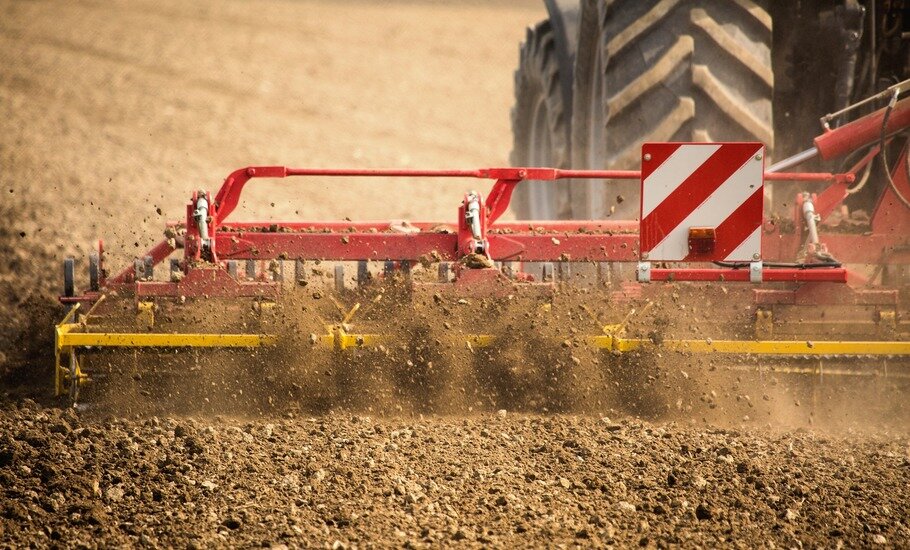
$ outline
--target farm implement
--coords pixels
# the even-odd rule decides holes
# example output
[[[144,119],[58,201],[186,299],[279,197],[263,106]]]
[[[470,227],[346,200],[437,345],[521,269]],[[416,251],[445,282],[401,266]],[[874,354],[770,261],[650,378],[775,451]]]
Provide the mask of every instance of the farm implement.
[[[624,378],[632,357],[639,362],[667,353],[736,370],[904,378],[910,343],[904,319],[906,271],[910,258],[910,221],[907,147],[894,136],[910,123],[910,102],[904,100],[819,136],[811,151],[768,168],[762,143],[647,143],[642,147],[640,170],[566,170],[547,168],[495,168],[475,170],[346,170],[253,166],[231,172],[217,192],[195,191],[189,199],[185,219],[167,224],[163,240],[120,272],[109,275],[102,246],[88,258],[88,288],[76,292],[74,260],[65,260],[63,302],[70,310],[56,328],[55,392],[76,401],[82,388],[117,371],[138,380],[163,367],[205,375],[207,354],[250,371],[251,383],[285,385],[301,399],[330,399],[339,391],[380,375],[393,387],[407,386],[428,409],[460,398],[451,388],[477,385],[479,401],[496,406],[513,399],[554,408],[573,406],[588,376]],[[244,188],[262,179],[339,177],[470,178],[493,183],[486,195],[471,190],[461,198],[456,217],[449,221],[232,222]],[[641,183],[640,220],[503,221],[513,189],[530,181],[574,186],[591,181],[635,180]],[[880,158],[884,148],[898,151],[884,176],[889,183],[863,226],[828,223],[841,214],[841,204]],[[829,159],[855,157],[855,165],[840,173],[783,171],[813,156]],[[776,200],[789,196],[783,216],[765,206],[770,184]],[[111,366],[111,356],[135,358],[131,366]],[[294,373],[277,381],[272,371],[290,364]]]

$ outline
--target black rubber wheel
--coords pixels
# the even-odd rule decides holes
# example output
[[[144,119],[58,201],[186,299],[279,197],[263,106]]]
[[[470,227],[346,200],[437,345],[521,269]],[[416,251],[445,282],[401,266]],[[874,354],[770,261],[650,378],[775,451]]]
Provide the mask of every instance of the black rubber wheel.
[[[773,78],[771,54],[772,26],[765,2],[749,0],[616,0],[608,4],[601,0],[583,2],[576,61],[571,144],[573,166],[580,168],[639,169],[641,143],[648,141],[760,141],[773,148],[772,104]],[[578,192],[571,197],[572,218],[638,218],[638,181],[615,181],[574,187]]]
[[[560,81],[561,69],[556,51],[554,32],[548,19],[528,29],[525,41],[521,44],[519,66],[515,73],[515,104],[512,111],[513,149],[511,155],[512,166],[550,167],[565,168],[569,159],[568,148],[569,139],[567,106],[570,99],[565,97]],[[511,205],[519,219],[558,219],[568,217],[568,186],[559,182],[527,181],[518,185],[513,194]]]
[[[64,260],[63,271],[64,282],[63,289],[64,297],[71,297],[75,296],[75,262],[73,258],[67,258]]]

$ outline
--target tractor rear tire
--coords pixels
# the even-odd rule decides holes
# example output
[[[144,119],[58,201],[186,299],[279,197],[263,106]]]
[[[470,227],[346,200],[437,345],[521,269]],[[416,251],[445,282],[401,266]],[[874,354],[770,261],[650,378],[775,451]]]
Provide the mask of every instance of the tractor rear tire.
[[[528,28],[526,38],[520,48],[520,62],[515,74],[515,104],[512,110],[513,148],[510,159],[513,166],[549,167],[562,168],[566,167],[569,157],[567,148],[569,139],[567,106],[570,98],[565,97],[560,82],[560,70],[553,29],[548,19]],[[568,187],[557,181],[526,181],[516,187],[511,203],[518,219],[562,219],[569,217],[568,202]]]
[[[595,169],[638,169],[641,144],[650,141],[760,141],[773,148],[772,97],[774,83],[771,53],[772,26],[765,0],[616,0],[609,2],[588,0],[583,3],[575,72],[571,146],[573,167]],[[573,187],[571,218],[590,219],[637,219],[639,183],[634,181],[597,181]]]

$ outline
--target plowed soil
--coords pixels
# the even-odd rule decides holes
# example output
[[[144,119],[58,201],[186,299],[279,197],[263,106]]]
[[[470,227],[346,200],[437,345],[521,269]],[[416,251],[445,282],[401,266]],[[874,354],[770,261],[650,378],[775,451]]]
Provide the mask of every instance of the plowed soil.
[[[617,406],[616,397],[551,408],[530,391],[523,399],[477,398],[458,411],[425,409],[406,399],[373,399],[372,393],[316,410],[229,391],[224,406],[175,407],[146,389],[107,387],[108,402],[75,410],[51,398],[52,324],[63,313],[57,302],[63,257],[76,256],[80,286],[92,241],[104,237],[111,265],[124,265],[161,236],[164,221],[180,219],[193,189],[216,189],[229,171],[250,164],[362,167],[475,167],[507,163],[512,77],[523,29],[546,15],[537,1],[277,1],[216,4],[163,1],[0,2],[0,431],[0,547],[304,547],[441,546],[850,547],[910,545],[910,436],[903,397],[883,402],[874,391],[846,408],[813,408],[809,399],[770,380],[758,387],[733,375],[705,380],[666,357],[640,374],[662,384],[669,407],[647,412]],[[251,186],[238,219],[455,219],[462,193],[475,182],[346,181],[279,181]],[[499,372],[517,379],[530,348]],[[600,364],[580,354],[571,358],[596,371]],[[591,391],[585,379],[567,385]]]

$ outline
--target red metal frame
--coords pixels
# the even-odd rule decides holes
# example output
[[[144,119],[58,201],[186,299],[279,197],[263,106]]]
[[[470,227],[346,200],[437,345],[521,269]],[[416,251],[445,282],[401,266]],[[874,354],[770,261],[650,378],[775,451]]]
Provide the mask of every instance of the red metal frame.
[[[638,221],[591,220],[498,222],[499,217],[507,210],[514,187],[527,180],[564,181],[568,184],[589,179],[640,179],[640,170],[565,170],[545,168],[496,168],[472,170],[379,170],[290,168],[281,166],[258,166],[239,169],[230,174],[210,204],[207,230],[214,246],[205,258],[193,215],[197,194],[188,206],[183,239],[185,274],[204,269],[203,259],[214,265],[225,260],[261,260],[286,259],[344,261],[363,260],[415,262],[431,256],[443,261],[456,261],[468,253],[472,235],[465,221],[463,201],[456,223],[416,222],[411,224],[418,232],[398,233],[386,222],[227,222],[229,216],[238,205],[245,185],[255,178],[336,177],[468,178],[496,180],[491,190],[481,202],[483,214],[481,229],[489,244],[489,257],[497,261],[525,261],[638,262]],[[188,277],[178,283],[135,282],[132,267],[107,280],[108,287],[136,284],[138,295],[262,295],[272,292],[243,287],[229,289],[223,279]],[[696,269],[652,269],[652,280],[749,281],[747,269]],[[846,281],[843,269],[764,269],[763,281]],[[765,258],[793,259],[803,237],[797,232],[786,235],[771,225],[766,233]],[[838,192],[854,181],[854,174],[810,173],[766,173],[768,181],[800,181],[827,182]],[[146,253],[158,265],[176,249],[174,239],[162,241]],[[895,242],[894,234],[872,235],[872,241]],[[828,246],[836,254],[838,245]]]
[[[649,270],[651,281],[701,281],[724,282],[750,282],[750,272],[748,268],[734,269],[721,268],[717,269],[697,269],[665,269],[658,268]],[[824,282],[847,283],[847,274],[844,268],[810,269],[778,268],[774,269],[767,268],[762,271],[761,282]]]
[[[481,207],[480,229],[490,260],[529,262],[639,262],[638,220],[501,221],[516,186],[527,180],[560,182],[570,185],[587,180],[641,179],[639,170],[566,170],[547,168],[494,168],[471,170],[384,170],[292,168],[281,166],[252,166],[231,172],[216,195],[194,193],[183,222],[171,224],[183,234],[160,242],[145,254],[158,265],[180,247],[184,249],[180,282],[136,281],[132,266],[101,282],[105,288],[130,290],[138,297],[221,296],[273,297],[281,287],[263,277],[253,281],[239,281],[227,274],[223,262],[229,260],[299,260],[416,262],[427,258],[454,263],[470,253],[474,237],[464,215],[468,198],[463,199],[453,224],[424,221],[410,223],[411,232],[400,232],[389,223],[370,221],[235,222],[227,220],[239,204],[245,186],[253,179],[300,177],[340,177],[463,178],[494,180],[490,193],[478,201]],[[828,251],[845,264],[910,263],[910,217],[889,188],[875,209],[869,234],[856,234],[822,231],[822,239]],[[828,187],[813,197],[818,212],[827,217],[844,199],[858,172],[877,156],[875,146],[847,173],[764,173],[766,182],[828,182]],[[794,193],[794,216],[790,225],[765,220],[762,250],[762,261],[793,262],[804,242],[804,221],[800,211],[801,193]],[[750,268],[713,268],[654,265],[650,272],[650,281],[685,281],[750,282]],[[801,285],[827,285],[846,282],[848,272],[843,268],[798,269],[763,267],[761,282],[798,284],[772,292],[793,292]],[[207,233],[211,240],[205,247],[194,217],[198,198],[208,199]],[[906,168],[906,150],[898,160],[893,176],[897,188],[910,197],[910,181]],[[460,287],[477,278],[463,276],[471,270],[454,270]],[[823,136],[825,151],[841,151],[841,144]],[[98,295],[89,293],[67,301],[92,301]],[[899,122],[905,119],[906,104],[900,104]],[[863,124],[864,140],[871,131]]]

